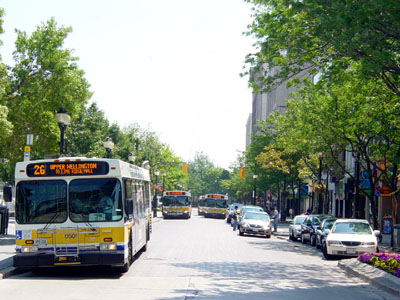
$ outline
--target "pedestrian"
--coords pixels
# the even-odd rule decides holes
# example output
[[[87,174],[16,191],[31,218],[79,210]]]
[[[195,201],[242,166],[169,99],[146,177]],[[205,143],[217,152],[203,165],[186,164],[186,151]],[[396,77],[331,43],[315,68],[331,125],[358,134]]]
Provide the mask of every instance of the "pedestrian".
[[[238,206],[235,206],[233,212],[233,217],[232,215],[233,223],[233,231],[236,231],[237,225],[237,220],[238,210]]]
[[[279,219],[279,213],[277,207],[274,207],[274,210],[272,215],[274,230],[273,232],[277,232],[277,228]]]

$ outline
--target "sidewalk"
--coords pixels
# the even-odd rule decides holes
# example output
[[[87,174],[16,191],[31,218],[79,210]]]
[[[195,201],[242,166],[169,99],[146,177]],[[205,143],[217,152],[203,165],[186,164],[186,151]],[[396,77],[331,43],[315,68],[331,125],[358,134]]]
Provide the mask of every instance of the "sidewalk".
[[[15,218],[10,216],[8,226],[7,235],[0,235],[0,280],[10,276],[14,274],[15,270],[12,266],[13,262],[13,257],[15,253]]]

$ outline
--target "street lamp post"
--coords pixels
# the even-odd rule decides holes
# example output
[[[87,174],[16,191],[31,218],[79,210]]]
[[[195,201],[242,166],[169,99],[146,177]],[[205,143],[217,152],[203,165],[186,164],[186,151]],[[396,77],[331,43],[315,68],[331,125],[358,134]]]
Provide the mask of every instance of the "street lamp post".
[[[165,181],[166,173],[164,170],[162,173],[163,178],[162,187],[162,191],[164,194],[165,188]]]
[[[60,155],[61,157],[64,153],[64,134],[65,130],[70,123],[70,117],[63,108],[60,108],[58,112],[56,113],[55,118],[59,126],[61,135],[59,144],[60,146]]]
[[[156,169],[154,172],[155,178],[155,195],[154,202],[155,202],[153,206],[153,217],[156,217],[157,215],[157,205],[158,200],[157,196],[158,188],[157,190],[158,184],[158,176],[160,175],[160,171]]]
[[[319,213],[323,213],[322,195],[322,160],[322,152],[319,156],[319,169],[318,180],[319,185],[318,200],[318,208],[317,212]]]
[[[106,150],[107,154],[107,158],[110,158],[110,154],[114,147],[114,144],[111,138],[110,137],[106,137],[105,141],[104,139],[103,145]]]
[[[134,154],[131,152],[130,154],[129,152],[128,159],[130,164],[134,164],[135,158]]]
[[[258,175],[254,174],[253,176],[254,182],[253,198],[253,205],[256,205],[256,182]]]

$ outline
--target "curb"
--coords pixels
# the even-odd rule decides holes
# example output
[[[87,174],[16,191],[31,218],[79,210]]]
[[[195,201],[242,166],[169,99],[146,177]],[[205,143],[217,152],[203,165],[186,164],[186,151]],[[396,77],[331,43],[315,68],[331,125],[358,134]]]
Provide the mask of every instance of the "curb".
[[[0,270],[0,280],[5,279],[11,276],[21,273],[21,270],[17,269],[13,267],[10,267]]]
[[[358,277],[363,280],[374,285],[379,288],[399,298],[400,300],[400,279],[384,271],[370,265],[360,262],[355,258],[338,261],[338,267],[339,267],[346,272],[351,275]]]

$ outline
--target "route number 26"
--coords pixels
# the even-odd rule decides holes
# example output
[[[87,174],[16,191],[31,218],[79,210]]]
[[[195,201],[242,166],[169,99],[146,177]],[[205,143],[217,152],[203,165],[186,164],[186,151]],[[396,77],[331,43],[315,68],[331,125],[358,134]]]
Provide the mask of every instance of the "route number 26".
[[[45,170],[44,165],[34,165],[34,175],[45,175]]]

